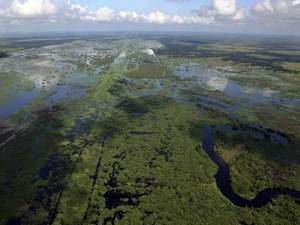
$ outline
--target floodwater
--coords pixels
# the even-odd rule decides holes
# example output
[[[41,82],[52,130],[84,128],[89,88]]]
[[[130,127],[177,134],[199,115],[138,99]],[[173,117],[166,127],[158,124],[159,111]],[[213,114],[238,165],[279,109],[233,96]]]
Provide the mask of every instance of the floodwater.
[[[21,77],[32,84],[34,87],[32,92],[18,92],[15,98],[10,98],[10,102],[4,106],[0,106],[0,120],[5,120],[26,106],[32,101],[36,99],[46,106],[51,108],[53,105],[82,98],[86,95],[88,91],[96,82],[97,77],[101,75],[106,64],[100,63],[108,58],[115,57],[115,62],[121,63],[126,56],[126,48],[130,49],[129,53],[137,48],[141,50],[159,47],[158,43],[154,41],[150,41],[143,43],[137,45],[133,40],[125,40],[111,43],[92,41],[75,41],[63,44],[52,45],[41,47],[32,48],[14,53],[8,57],[0,59],[0,71],[9,74],[16,74],[16,77]],[[162,89],[161,80],[156,80],[149,94],[153,94],[152,90],[159,93]],[[2,78],[0,73],[0,82]],[[15,85],[10,83],[9,85]]]
[[[56,104],[81,98],[86,95],[87,91],[94,82],[95,78],[101,74],[101,66],[95,65],[84,65],[80,69],[78,62],[86,61],[87,56],[92,59],[92,56],[96,57],[99,50],[97,48],[98,46],[88,42],[76,42],[61,45],[49,46],[41,48],[35,48],[17,52],[8,57],[0,60],[0,70],[8,74],[12,74],[16,75],[14,79],[7,84],[13,87],[7,93],[11,96],[7,104],[0,106],[0,120],[6,120],[36,99],[46,106],[51,107]],[[25,83],[30,83],[33,87],[31,91],[18,91],[24,88]],[[25,80],[24,84],[17,81],[20,77]],[[0,81],[5,78],[0,77]],[[104,56],[99,53],[102,58]]]
[[[37,97],[39,92],[38,91],[37,89],[33,89],[32,91],[25,92],[20,92],[16,94],[12,100],[8,103],[0,107],[0,120],[3,120],[8,118],[14,113],[18,111],[24,107],[29,103],[35,98]]]
[[[0,107],[0,120],[6,119],[27,105],[36,98],[42,94],[44,104],[50,107],[54,104],[58,104],[63,102],[82,98],[93,84],[97,76],[101,75],[103,70],[103,65],[93,64],[95,60],[113,56],[122,61],[127,60],[127,55],[123,45],[119,43],[120,50],[112,47],[115,45],[102,45],[96,42],[75,41],[67,44],[47,46],[42,48],[29,49],[24,51],[18,52],[0,60],[0,69],[7,73],[12,72],[27,78],[30,82],[34,84],[35,88],[32,92],[18,92],[16,98],[12,98],[8,104]],[[138,86],[138,89],[131,91],[131,94],[141,97],[163,93],[168,93],[170,97],[179,102],[191,102],[190,98],[180,93],[180,90],[187,90],[194,87],[198,87],[208,91],[203,94],[200,92],[196,97],[197,103],[208,107],[216,107],[229,112],[233,113],[242,108],[258,104],[274,104],[283,105],[292,108],[300,104],[300,99],[284,99],[279,97],[277,92],[271,89],[250,88],[239,84],[229,79],[236,74],[213,67],[197,63],[190,63],[177,66],[173,68],[175,76],[162,79],[127,79],[128,82]]]
[[[284,106],[287,111],[297,112],[300,108],[300,98],[283,98],[278,91],[268,88],[249,87],[238,83],[232,80],[232,78],[238,75],[238,74],[202,64],[196,63],[190,63],[178,66],[174,68],[174,73],[178,78],[174,85],[174,88],[169,91],[171,96],[182,102],[187,102],[191,101],[197,105],[212,108],[216,108],[232,115],[234,115],[241,110],[262,105],[268,107],[268,105],[281,107]],[[177,90],[188,90],[192,88],[197,91],[197,94],[186,92],[185,96],[181,95]],[[267,78],[267,75],[261,75]]]
[[[221,92],[230,97],[239,99],[246,100],[250,103],[257,103],[265,101],[271,101],[277,100],[277,91],[267,88],[263,89],[243,86],[229,79],[237,75],[229,72],[221,71],[216,68],[213,68],[205,65],[194,63],[190,64],[178,66],[175,70],[175,74],[183,80],[190,82],[192,84],[196,84],[203,87],[207,88],[208,90]]]

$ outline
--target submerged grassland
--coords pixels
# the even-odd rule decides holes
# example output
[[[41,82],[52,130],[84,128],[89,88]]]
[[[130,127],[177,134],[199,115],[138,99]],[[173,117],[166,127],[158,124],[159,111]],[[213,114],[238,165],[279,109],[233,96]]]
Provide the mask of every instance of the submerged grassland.
[[[202,148],[203,128],[208,125],[227,125],[235,129],[215,131],[215,143],[219,153],[229,166],[233,189],[238,194],[248,199],[254,198],[258,192],[266,188],[285,187],[300,191],[300,121],[299,71],[297,66],[300,62],[298,49],[291,49],[287,42],[282,42],[286,49],[277,49],[275,45],[267,44],[263,41],[240,41],[233,45],[230,39],[213,43],[206,37],[172,37],[161,38],[151,37],[151,41],[139,38],[132,40],[127,39],[95,41],[89,40],[55,44],[18,51],[7,57],[0,64],[5,70],[0,76],[3,94],[0,98],[0,112],[16,99],[9,93],[13,87],[19,93],[35,90],[37,95],[20,107],[12,110],[0,125],[0,224],[53,224],[58,225],[111,224],[179,224],[226,224],[231,225],[300,224],[300,200],[285,196],[276,197],[263,208],[243,208],[235,205],[222,195],[215,182],[216,167]],[[273,142],[269,133],[278,135],[286,140],[279,143]],[[261,128],[246,131],[250,123]],[[14,64],[15,59],[22,60],[22,65]],[[262,128],[266,132],[261,135]]]

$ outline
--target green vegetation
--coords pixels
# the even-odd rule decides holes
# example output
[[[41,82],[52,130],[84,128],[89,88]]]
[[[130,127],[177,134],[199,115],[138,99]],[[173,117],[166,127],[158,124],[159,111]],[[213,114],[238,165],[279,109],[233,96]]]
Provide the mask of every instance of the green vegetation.
[[[18,51],[22,50],[21,48],[11,47],[5,46],[1,46],[0,44],[0,59],[2,55],[3,56],[7,56],[5,55]]]
[[[249,135],[233,135],[221,133],[219,132],[217,136],[217,145],[221,155],[229,165],[231,174],[233,187],[236,193],[249,199],[254,198],[258,192],[268,187],[270,188],[275,187],[288,187],[296,190],[300,189],[300,183],[298,178],[300,175],[300,167],[296,164],[300,157],[300,154],[297,150],[297,144],[283,145],[269,143],[270,141],[256,139],[254,138],[249,138]]]
[[[231,41],[230,43],[214,44],[210,44],[202,45],[198,46],[198,50],[205,50],[214,51],[227,52],[231,52],[254,53],[260,48],[258,48],[255,46],[246,46],[240,43],[233,44]]]
[[[260,59],[264,60],[268,60],[277,59],[277,57],[275,56],[270,55],[256,54],[249,54],[248,56],[254,57]]]
[[[166,76],[167,75],[167,71],[165,67],[163,65],[151,63],[143,64],[145,63],[141,64],[140,64],[137,69],[133,69],[130,71],[128,71],[128,77],[135,78],[161,78]]]
[[[90,82],[85,95],[72,101],[55,102],[49,107],[43,94],[8,120],[0,123],[0,144],[6,142],[0,148],[0,224],[99,225],[134,225],[139,224],[154,225],[210,225],[214,224],[231,225],[283,225],[300,224],[300,200],[285,196],[276,197],[262,208],[238,207],[228,200],[217,187],[215,177],[218,168],[202,148],[203,128],[208,125],[228,124],[241,127],[241,121],[282,132],[289,141],[287,145],[274,144],[269,139],[261,139],[240,133],[215,132],[215,142],[218,152],[228,164],[234,192],[250,200],[261,190],[281,186],[300,190],[299,146],[300,142],[300,112],[297,103],[299,92],[297,64],[288,57],[284,61],[282,57],[289,54],[289,50],[283,52],[254,41],[240,41],[232,47],[231,42],[219,40],[200,46],[195,36],[191,40],[175,37],[173,41],[166,40],[165,48],[157,50],[157,56],[145,55],[143,42],[119,41],[110,43],[113,54],[96,56],[89,64],[78,58],[68,60],[76,65],[77,73],[88,71],[94,82]],[[33,83],[18,78],[17,74],[1,73],[0,89],[2,94],[14,87],[27,90]],[[226,89],[232,80],[242,90],[253,88],[260,91],[267,88],[278,91],[282,95],[259,96],[261,101],[254,101],[247,92],[243,98],[236,92]],[[202,75],[225,78],[225,87],[213,91],[205,85],[211,80]],[[187,73],[191,64],[196,68],[192,77],[181,78],[175,75],[178,67],[184,65]],[[1,96],[1,103],[10,100]],[[279,57],[282,62],[271,62]],[[118,58],[124,51],[126,56]],[[68,79],[74,81],[75,74]]]
[[[20,75],[18,75],[14,73],[10,73],[0,72],[0,88],[1,92],[0,99],[0,106],[5,104],[9,102],[14,96],[17,92],[31,91],[33,88],[33,83],[25,79]]]

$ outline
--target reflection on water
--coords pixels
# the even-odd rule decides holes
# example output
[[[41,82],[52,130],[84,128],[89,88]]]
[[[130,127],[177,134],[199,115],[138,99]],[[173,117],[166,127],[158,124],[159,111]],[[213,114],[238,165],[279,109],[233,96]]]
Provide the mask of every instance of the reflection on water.
[[[223,91],[227,88],[228,84],[228,79],[224,77],[214,77],[216,76],[209,78],[206,84],[206,86],[210,88],[211,90],[216,91]]]
[[[265,88],[263,89],[259,88],[247,87],[239,84],[229,79],[237,75],[227,71],[216,69],[206,65],[194,63],[189,64],[181,65],[176,68],[174,72],[176,76],[180,77],[182,81],[186,83],[190,83],[190,86],[197,85],[200,87],[205,88],[211,91],[221,92],[225,95],[233,98],[239,101],[247,102],[247,104],[264,103],[275,103],[281,104],[285,101],[291,103],[294,99],[284,99],[280,98],[277,94],[278,92],[269,88]]]
[[[15,98],[9,98],[10,102],[2,107],[0,105],[0,119],[6,119],[24,107],[35,98],[42,99],[41,103],[49,107],[55,104],[80,98],[87,94],[88,89],[96,83],[95,81],[106,68],[107,64],[110,63],[111,58],[115,58],[114,63],[125,63],[124,60],[131,54],[145,50],[143,54],[147,54],[151,56],[156,56],[153,50],[162,46],[157,41],[148,41],[138,42],[126,39],[121,41],[114,41],[113,43],[93,41],[76,41],[60,44],[28,49],[14,53],[9,57],[0,60],[0,71],[7,74],[13,74],[17,77],[21,77],[33,84],[34,88],[33,92],[18,92]],[[157,80],[153,84],[150,91],[160,92],[162,89],[161,81]],[[0,83],[3,78],[0,73]],[[134,63],[137,60],[133,59]]]
[[[5,119],[25,106],[42,92],[45,104],[50,106],[59,103],[63,101],[77,99],[83,97],[87,92],[88,88],[94,84],[95,78],[101,74],[105,69],[104,65],[100,65],[97,60],[101,61],[108,57],[115,57],[114,63],[123,63],[127,66],[126,61],[134,62],[134,65],[139,63],[139,58],[129,52],[136,53],[135,48],[126,49],[123,42],[117,45],[120,49],[111,47],[114,45],[102,45],[98,43],[88,42],[80,41],[82,42],[74,42],[62,45],[51,46],[23,51],[16,53],[10,57],[0,60],[0,69],[8,73],[14,73],[27,79],[34,83],[36,89],[31,92],[19,92],[16,98],[12,99],[10,103],[0,108],[0,119]],[[190,63],[175,67],[174,72],[175,76],[168,76],[163,79],[157,79],[153,78],[145,79],[134,79],[122,78],[134,88],[128,88],[128,91],[135,96],[146,96],[158,94],[167,94],[176,101],[183,102],[191,101],[191,99],[181,93],[180,90],[190,90],[195,87],[203,90],[193,95],[195,95],[199,104],[203,104],[208,107],[215,106],[232,112],[244,106],[248,107],[252,104],[268,104],[291,105],[295,103],[299,103],[299,99],[283,99],[278,96],[276,91],[270,89],[250,88],[239,84],[231,80],[231,76],[237,76],[229,69],[217,68],[197,63]],[[151,46],[143,46],[142,49],[149,49],[145,53],[152,56]]]
[[[38,96],[39,92],[37,89],[33,89],[32,91],[25,92],[21,92],[17,93],[15,97],[10,102],[5,105],[0,107],[0,120],[7,119],[9,116],[18,111],[24,107],[34,99],[34,98]]]
[[[67,84],[57,89],[53,94],[49,96],[45,102],[48,105],[50,105],[58,103],[62,101],[68,101],[80,98],[86,95],[87,89],[86,87],[76,87]]]
[[[162,85],[162,81],[158,79],[156,81],[156,86],[155,84],[156,88],[156,92],[158,92],[162,91],[163,86]]]

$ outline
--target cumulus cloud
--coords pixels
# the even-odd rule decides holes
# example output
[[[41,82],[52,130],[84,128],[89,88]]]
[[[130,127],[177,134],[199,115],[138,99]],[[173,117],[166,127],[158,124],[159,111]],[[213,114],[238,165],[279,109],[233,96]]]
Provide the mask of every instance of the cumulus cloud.
[[[244,20],[246,16],[245,13],[245,9],[241,7],[238,7],[236,0],[212,0],[212,4],[207,6],[203,6],[199,9],[194,11],[198,13],[199,17],[200,16],[208,18],[213,18],[213,20],[217,23],[222,23],[226,22],[226,23],[230,22],[231,23],[240,22]]]
[[[300,21],[300,0],[292,0],[294,1],[286,0],[262,0],[253,6],[252,11],[253,16],[257,19],[259,19],[264,22],[280,23],[284,22],[285,23],[299,23]]]
[[[222,15],[228,16],[229,15],[234,15],[236,12],[237,11],[236,0],[213,0],[213,4],[214,8],[217,12],[218,13]]]
[[[115,14],[114,10],[107,7],[101,7],[94,11],[88,11],[86,14],[79,17],[81,19],[91,21],[105,22],[109,22],[115,19]]]
[[[160,11],[151,12],[147,14],[139,13],[135,11],[122,11],[118,12],[112,9],[105,7],[101,7],[95,11],[91,10],[86,6],[83,6],[78,4],[74,4],[69,1],[68,6],[69,10],[67,14],[68,14],[69,18],[78,19],[86,21],[99,22],[126,22],[137,23],[160,24],[207,24],[212,23],[213,19],[209,17],[197,15],[169,15]]]
[[[57,6],[50,0],[27,0],[23,1],[17,0],[13,0],[11,4],[10,9],[11,14],[17,17],[32,17],[41,16],[54,15],[58,10]]]
[[[260,2],[259,1],[256,5],[255,4],[253,8],[254,12],[259,13],[273,13],[274,9],[272,5],[270,0],[264,0]]]
[[[154,11],[156,12],[153,12],[146,16],[145,18],[147,22],[152,23],[163,24],[170,20],[169,16],[159,11]]]
[[[94,10],[85,5],[68,1],[63,4],[58,4],[59,1],[55,0],[6,0],[6,5],[1,7],[1,2],[0,5],[0,19],[5,18],[11,22],[17,19],[35,20],[47,22],[52,22],[67,20],[75,20],[88,22],[125,23],[136,23],[159,24],[161,25],[166,24],[211,24],[214,20],[213,16],[207,15],[177,15],[179,14],[170,15],[160,11],[155,11],[144,14],[134,11],[118,11],[104,6]]]
[[[245,19],[245,10],[243,9],[238,9],[231,17],[232,20],[235,21],[241,21]]]
[[[140,21],[141,20],[141,16],[137,13],[134,11],[123,11],[119,12],[119,17],[121,21],[124,21],[135,22],[135,23]]]
[[[83,5],[78,4],[74,4],[70,2],[68,2],[68,8],[70,11],[76,13],[74,14],[82,15],[87,13],[88,11],[88,7]]]
[[[277,14],[286,14],[291,12],[295,9],[294,6],[297,6],[297,1],[299,1],[300,2],[299,0],[296,0],[292,2],[288,0],[263,0],[254,5],[253,10],[254,13],[261,14],[266,14],[264,15],[270,14],[268,15]]]
[[[168,14],[159,10],[147,13],[134,11],[135,10],[120,11],[104,6],[102,6],[96,9],[92,9],[85,5],[73,0],[64,1],[60,0],[0,0],[0,23],[5,23],[9,24],[18,23],[57,23],[80,22],[96,24],[99,23],[118,23],[170,25],[188,25],[212,27],[218,27],[222,29],[223,25],[229,25],[234,28],[238,26],[244,26],[244,30],[253,27],[257,27],[263,25],[272,26],[276,29],[293,24],[290,28],[291,31],[300,26],[300,0],[256,0],[254,4],[250,6],[242,5],[240,1],[234,0],[210,0],[208,4],[191,11],[191,14]],[[177,4],[171,2],[184,2],[189,0],[166,0],[171,4]]]

